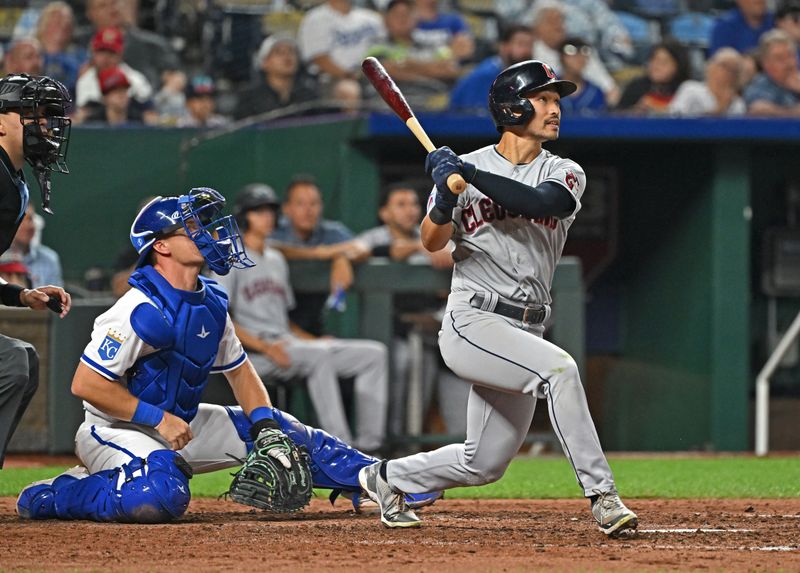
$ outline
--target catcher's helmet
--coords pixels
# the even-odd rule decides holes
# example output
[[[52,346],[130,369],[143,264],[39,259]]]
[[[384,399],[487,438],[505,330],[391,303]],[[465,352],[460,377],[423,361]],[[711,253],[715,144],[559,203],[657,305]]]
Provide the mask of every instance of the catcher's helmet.
[[[268,207],[277,211],[280,206],[280,202],[274,189],[267,184],[259,183],[251,183],[242,188],[236,198],[233,210],[233,213],[241,227],[246,227],[246,212],[263,207]]]
[[[511,66],[502,71],[495,79],[489,91],[489,109],[498,131],[502,131],[503,126],[525,125],[533,116],[534,112],[532,104],[524,96],[530,92],[546,88],[553,89],[563,97],[567,96],[575,92],[577,87],[573,82],[565,80],[559,80],[549,65],[537,60],[528,60]]]
[[[156,197],[141,209],[131,226],[130,239],[139,256],[137,267],[147,264],[148,256],[156,240],[182,228],[202,253],[209,267],[218,274],[225,275],[233,268],[246,268],[254,266],[253,262],[247,257],[235,219],[231,216],[216,218],[225,205],[225,198],[215,190],[210,188],[193,188],[189,194],[176,197]]]
[[[34,171],[40,183],[44,211],[50,212],[49,205],[50,182],[48,172],[53,171],[68,173],[66,156],[70,133],[71,121],[67,116],[71,102],[69,92],[63,84],[46,76],[32,76],[25,74],[10,74],[0,79],[0,113],[14,112],[19,113],[23,127],[23,155]]]

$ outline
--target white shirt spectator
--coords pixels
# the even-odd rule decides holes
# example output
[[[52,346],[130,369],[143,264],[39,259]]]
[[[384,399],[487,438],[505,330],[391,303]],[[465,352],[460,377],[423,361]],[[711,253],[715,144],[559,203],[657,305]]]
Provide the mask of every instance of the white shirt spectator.
[[[92,67],[88,69],[78,78],[76,86],[76,106],[79,108],[84,106],[91,102],[103,102],[96,68]],[[153,91],[151,85],[143,74],[123,62],[118,66],[124,73],[130,84],[129,93],[130,97],[141,102],[147,102],[153,95]]]
[[[386,33],[382,17],[376,12],[354,6],[345,14],[332,8],[326,3],[310,10],[302,20],[298,33],[298,41],[302,58],[307,62],[320,55],[328,54],[335,64],[344,69],[352,71],[358,69],[368,49],[377,42],[385,38]]]
[[[706,84],[695,80],[687,80],[681,84],[669,105],[669,112],[676,115],[691,116],[713,115],[717,114],[718,102]],[[741,97],[736,96],[722,115],[743,115],[746,111],[746,105]]]

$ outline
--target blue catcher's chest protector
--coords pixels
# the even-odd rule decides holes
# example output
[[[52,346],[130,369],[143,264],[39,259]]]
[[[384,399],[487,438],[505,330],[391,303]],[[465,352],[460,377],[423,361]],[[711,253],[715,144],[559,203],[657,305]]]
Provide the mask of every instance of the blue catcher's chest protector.
[[[157,349],[155,353],[139,358],[128,372],[127,381],[129,392],[143,401],[163,409],[189,422],[194,418],[211,369],[214,364],[226,324],[228,302],[226,293],[209,279],[200,276],[201,288],[193,292],[176,289],[149,264],[135,271],[128,282],[145,294],[156,306],[144,302],[137,306],[131,314],[131,324],[137,335],[147,344]]]

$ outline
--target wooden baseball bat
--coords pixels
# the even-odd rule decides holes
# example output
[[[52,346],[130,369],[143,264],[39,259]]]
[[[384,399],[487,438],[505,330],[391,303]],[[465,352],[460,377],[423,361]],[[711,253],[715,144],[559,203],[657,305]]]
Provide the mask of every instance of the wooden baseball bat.
[[[373,57],[368,57],[362,61],[362,71],[388,106],[406,125],[426,150],[431,153],[436,148],[413,113],[401,91],[379,61]],[[447,186],[455,194],[461,194],[466,188],[466,182],[460,174],[454,173],[447,178]]]

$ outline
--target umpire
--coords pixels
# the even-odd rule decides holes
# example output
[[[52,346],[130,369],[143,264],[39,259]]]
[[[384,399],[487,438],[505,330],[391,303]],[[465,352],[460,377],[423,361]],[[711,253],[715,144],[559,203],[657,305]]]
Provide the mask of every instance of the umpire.
[[[8,249],[24,216],[29,200],[29,191],[22,169],[25,160],[29,163],[40,187],[43,209],[49,213],[50,175],[52,171],[68,173],[65,158],[70,128],[70,119],[66,117],[70,100],[69,94],[62,84],[47,77],[36,77],[23,74],[12,74],[0,79],[0,255]],[[0,335],[0,469],[3,465],[7,445],[38,386],[39,361],[35,348],[26,342]],[[70,296],[62,288],[48,285],[30,289],[8,283],[0,278],[0,303],[5,306],[28,307],[38,310],[51,309],[63,318],[68,313],[71,303]]]

